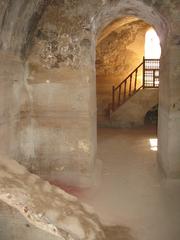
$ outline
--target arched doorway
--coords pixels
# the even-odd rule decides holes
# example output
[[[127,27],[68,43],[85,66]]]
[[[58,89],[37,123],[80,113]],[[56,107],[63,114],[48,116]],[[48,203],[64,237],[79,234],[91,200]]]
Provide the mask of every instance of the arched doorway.
[[[158,104],[159,71],[160,53],[160,46],[158,37],[155,31],[150,29],[150,25],[138,18],[137,17],[129,16],[114,21],[107,26],[105,28],[98,37],[96,49],[96,61],[97,95],[97,118],[98,126],[103,127],[136,127],[143,126],[146,113]],[[148,32],[153,33],[153,36]]]
[[[162,16],[162,15],[150,6],[146,5],[144,2],[134,1],[129,1],[128,3],[121,1],[121,3],[114,3],[110,5],[104,7],[101,12],[97,15],[96,20],[96,29],[98,34],[110,22],[114,20],[122,17],[131,15],[142,19],[153,27],[156,31],[161,41],[162,53],[161,59],[160,80],[161,84],[159,90],[159,109],[158,136],[159,142],[158,161],[163,170],[167,176],[178,176],[178,157],[179,153],[177,144],[172,140],[167,142],[167,140],[171,134],[173,139],[174,132],[176,128],[179,128],[176,120],[172,120],[173,123],[170,123],[171,121],[170,115],[173,115],[173,113],[170,109],[170,103],[174,96],[170,94],[168,87],[172,78],[168,75],[168,67],[171,63],[169,62],[167,57],[170,53],[170,45],[167,44],[170,38],[169,31],[169,27],[166,20]],[[168,129],[169,124],[173,127]]]
[[[136,151],[136,143],[138,143],[141,147],[143,144],[141,140],[140,142],[135,132],[132,140],[130,146],[126,143],[130,140],[124,136],[126,136],[125,130],[119,139],[117,132],[115,139],[116,141],[112,142],[112,132],[105,132],[102,137],[107,139],[100,140],[100,147],[103,154],[100,156],[107,156],[111,161],[113,165],[118,158],[121,162],[121,165],[116,165],[116,167],[112,169],[110,168],[111,162],[110,164],[106,162],[104,174],[104,182],[106,183],[104,187],[105,191],[108,192],[108,186],[111,190],[108,194],[108,198],[105,194],[102,199],[110,198],[109,196],[113,195],[113,201],[110,203],[114,206],[113,213],[116,216],[118,208],[121,213],[121,218],[123,214],[126,223],[130,225],[134,224],[136,217],[143,208],[143,204],[148,208],[146,204],[141,202],[141,198],[143,195],[149,196],[147,192],[146,193],[142,191],[142,187],[148,188],[148,184],[153,182],[157,186],[153,178],[149,181],[146,177],[148,174],[148,166],[145,172],[141,169],[140,170],[136,177],[143,176],[139,185],[134,183],[137,181],[134,177],[133,172],[137,164],[140,169],[140,162],[136,163],[135,159],[137,156]],[[169,99],[167,99],[163,90],[167,90],[167,81],[169,81],[168,76],[165,76],[163,72],[164,68],[161,67],[160,82],[162,78],[162,84],[160,84],[160,121],[158,130],[158,134],[160,141],[159,161],[162,165],[167,175],[169,174],[167,166],[168,163],[166,162],[168,158],[165,154],[166,150],[165,148],[167,142],[164,137],[168,138],[166,128],[167,126],[164,121],[165,116],[163,114],[164,107]],[[151,20],[147,21],[147,17],[140,11],[141,19],[146,20],[150,25],[154,27],[158,33],[161,39],[162,47],[162,62],[166,61],[165,53],[167,53],[167,45],[165,45],[165,41],[166,33],[168,33],[168,29],[164,28],[164,32],[160,30],[160,26],[158,22],[156,24],[157,17],[153,25]],[[109,182],[105,180],[111,177],[112,174],[116,175],[116,181],[118,178],[118,188],[125,189],[127,188],[128,190],[122,191],[120,195],[120,199],[116,198],[116,191],[117,190],[113,189],[114,180],[112,185],[109,186]],[[149,141],[152,152],[156,152],[157,148],[156,143],[156,139],[152,137]],[[105,19],[106,24],[112,21],[112,13],[110,9]],[[120,10],[121,8],[119,5],[119,12],[116,8],[114,11],[115,12],[114,16],[118,16],[120,11],[122,15],[126,15],[125,13],[127,9]],[[134,15],[140,17],[136,9],[131,8],[131,10],[129,5],[128,12],[136,12]],[[131,214],[130,220],[127,220],[125,211]],[[141,154],[137,157],[144,161],[145,164],[148,164],[145,158],[141,158]],[[121,152],[118,153],[117,149],[119,148],[118,144],[122,144]],[[105,22],[103,28],[101,25],[99,32],[104,30],[102,30],[105,25]],[[109,143],[113,144],[112,145],[112,149],[109,148]],[[147,10],[146,15],[152,16]],[[102,64],[99,60],[96,64]],[[130,201],[127,201],[126,197],[127,195]],[[98,201],[100,202],[100,208],[102,205],[102,201]],[[108,209],[108,203],[105,207],[105,209]],[[150,158],[148,158],[149,163],[152,164],[152,162],[150,162]],[[136,199],[135,195],[141,197]],[[129,162],[134,162],[131,166]],[[105,213],[109,216],[110,216],[110,213]],[[147,212],[144,208],[145,215]],[[128,177],[124,177],[127,173]],[[144,221],[142,221],[142,225],[144,225]],[[136,205],[136,204],[139,199],[139,203]],[[140,221],[137,223],[141,225]],[[104,36],[108,36],[105,33]],[[157,213],[159,210],[157,207]],[[103,211],[103,217],[105,214]],[[137,207],[134,208],[135,204]],[[152,222],[153,225],[154,218]],[[120,206],[121,210],[118,207]],[[165,77],[166,79],[164,83]],[[102,84],[101,82],[98,84]],[[162,158],[164,159],[162,162]]]

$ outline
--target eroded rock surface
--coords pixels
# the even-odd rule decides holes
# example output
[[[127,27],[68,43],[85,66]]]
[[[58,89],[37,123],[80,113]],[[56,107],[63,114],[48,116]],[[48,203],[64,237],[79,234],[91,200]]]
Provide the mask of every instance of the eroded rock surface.
[[[32,224],[45,231],[57,236],[61,239],[84,239],[88,240],[99,239],[104,239],[104,235],[101,224],[97,217],[93,212],[91,208],[79,202],[77,198],[68,194],[59,188],[51,185],[47,182],[42,180],[36,175],[32,174],[14,160],[10,160],[5,157],[0,157],[0,199],[17,210]]]

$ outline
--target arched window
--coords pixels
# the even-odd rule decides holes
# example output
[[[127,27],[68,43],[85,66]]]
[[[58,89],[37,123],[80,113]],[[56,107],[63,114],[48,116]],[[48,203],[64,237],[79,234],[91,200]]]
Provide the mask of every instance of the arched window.
[[[146,32],[145,39],[145,51],[144,68],[143,75],[144,87],[149,88],[154,88],[159,87],[159,78],[160,62],[161,50],[160,41],[158,36],[156,32],[153,28],[151,28]]]
[[[153,28],[151,28],[146,32],[145,39],[145,58],[148,59],[160,59],[161,54],[161,50],[160,41],[158,36],[156,32]]]

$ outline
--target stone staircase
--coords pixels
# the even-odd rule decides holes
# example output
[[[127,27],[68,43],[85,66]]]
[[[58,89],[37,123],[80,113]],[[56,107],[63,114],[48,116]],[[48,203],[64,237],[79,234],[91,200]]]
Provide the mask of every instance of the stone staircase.
[[[143,58],[143,61],[117,86],[112,86],[112,102],[108,105],[107,116],[108,117],[104,117],[102,127],[125,127],[140,126],[144,124],[144,117],[148,110],[158,103],[158,95],[159,79],[160,59],[147,59]]]

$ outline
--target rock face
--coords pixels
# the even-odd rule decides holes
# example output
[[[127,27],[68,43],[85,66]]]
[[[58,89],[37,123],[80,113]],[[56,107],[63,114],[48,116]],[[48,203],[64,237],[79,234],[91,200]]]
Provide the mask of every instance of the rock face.
[[[30,173],[23,167],[13,160],[10,160],[5,157],[0,157],[0,200],[17,209],[30,223],[43,230],[59,237],[59,239],[98,239],[105,239],[103,229],[97,217],[88,206],[82,204],[74,197],[68,194],[59,188],[51,185],[47,182],[43,181],[37,176]]]
[[[38,240],[56,240],[60,239],[65,240],[117,240],[126,239],[131,240],[135,240],[131,235],[129,228],[122,226],[108,226],[102,225],[98,217],[90,206],[80,202],[77,198],[67,193],[58,187],[53,186],[48,182],[43,180],[36,175],[32,174],[16,161],[4,156],[0,156],[0,238],[4,240],[29,240],[33,239]]]

